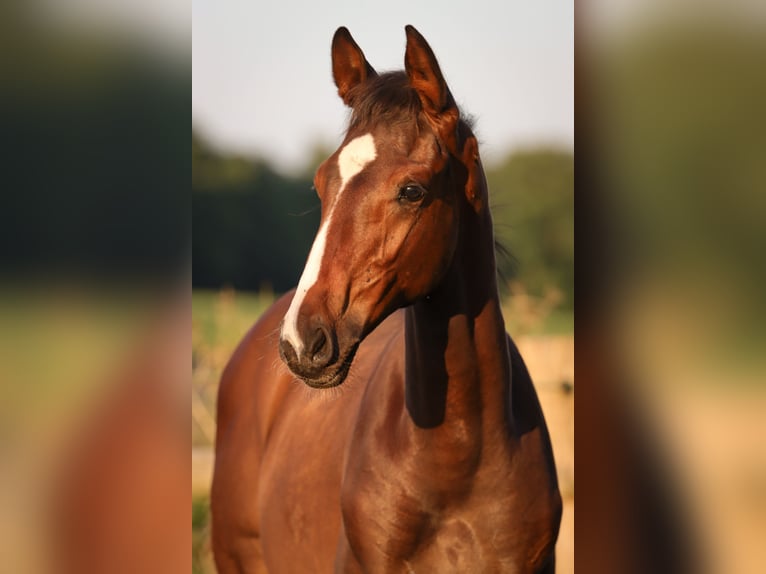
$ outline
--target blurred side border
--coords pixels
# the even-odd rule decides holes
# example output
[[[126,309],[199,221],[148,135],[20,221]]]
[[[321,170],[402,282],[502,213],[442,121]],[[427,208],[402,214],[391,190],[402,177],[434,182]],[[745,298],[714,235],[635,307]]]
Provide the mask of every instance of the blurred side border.
[[[114,3],[81,1],[56,5],[43,2],[3,4],[0,17],[0,146],[3,168],[0,178],[0,429],[0,502],[6,511],[0,521],[0,570],[18,572],[188,572],[191,568],[189,526],[191,516],[189,400],[191,329],[190,262],[191,205],[190,196],[191,75],[189,42],[176,18],[184,19],[183,8],[162,3],[121,6]]]
[[[578,493],[575,564],[583,572],[759,572],[766,558],[761,541],[766,533],[766,433],[761,422],[766,405],[766,364],[762,350],[766,336],[762,291],[766,175],[763,101],[766,94],[764,12],[744,3],[624,3],[578,3],[576,38],[576,307],[576,438]]]

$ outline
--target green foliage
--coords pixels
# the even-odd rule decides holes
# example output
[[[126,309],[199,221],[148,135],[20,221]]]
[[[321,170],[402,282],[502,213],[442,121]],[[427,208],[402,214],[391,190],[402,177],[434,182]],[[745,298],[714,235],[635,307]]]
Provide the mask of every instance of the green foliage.
[[[563,297],[562,305],[571,310],[573,303],[574,253],[574,159],[570,152],[550,150],[532,150],[514,153],[503,163],[487,172],[496,239],[513,255],[513,262],[499,258],[498,265],[502,276],[519,282],[527,293],[542,296],[551,291],[558,291]]]
[[[0,113],[3,143],[2,200],[0,204],[0,273],[4,279],[40,281],[44,284],[59,279],[114,285],[158,280],[176,282],[183,268],[188,250],[189,220],[186,175],[189,169],[185,147],[188,135],[190,73],[160,64],[143,49],[138,53],[96,42],[86,33],[83,38],[57,37],[42,41],[28,39],[28,49],[15,50],[4,44],[3,57],[12,66],[3,66],[3,104]]]
[[[319,222],[319,200],[313,191],[311,177],[287,177],[278,173],[264,161],[227,157],[214,152],[193,136],[192,149],[192,241],[193,257],[192,280],[194,286],[217,288],[227,285],[240,289],[256,290],[266,286],[284,292],[296,284]]]
[[[732,276],[754,287],[753,301],[759,301],[766,270],[762,255],[766,237],[763,215],[766,209],[764,148],[766,140],[762,114],[754,114],[754,110],[761,110],[766,97],[766,43],[762,34],[752,34],[717,23],[713,27],[661,30],[626,42],[603,62],[604,98],[611,102],[605,119],[611,161],[616,165],[609,183],[628,229],[642,231],[634,241],[635,255],[651,265],[663,266],[663,273],[677,273],[680,266],[697,276],[704,274]]]
[[[637,287],[630,296],[650,301],[641,317],[645,321],[653,313],[664,326],[657,330],[667,334],[666,321],[680,330],[668,340],[682,341],[699,356],[678,362],[699,365],[704,357],[706,375],[713,370],[712,359],[729,363],[732,371],[761,358],[766,340],[766,298],[762,297],[766,276],[764,215],[766,211],[766,132],[762,110],[766,95],[766,36],[758,29],[727,18],[703,19],[692,22],[666,21],[660,26],[643,27],[617,41],[597,61],[593,71],[599,79],[593,101],[604,102],[599,125],[606,164],[603,174],[610,218],[612,250],[624,254],[615,266],[621,284]],[[696,325],[681,333],[682,325]]]
[[[192,527],[193,531],[199,531],[203,529],[207,526],[209,518],[209,501],[207,497],[197,497],[192,499]]]

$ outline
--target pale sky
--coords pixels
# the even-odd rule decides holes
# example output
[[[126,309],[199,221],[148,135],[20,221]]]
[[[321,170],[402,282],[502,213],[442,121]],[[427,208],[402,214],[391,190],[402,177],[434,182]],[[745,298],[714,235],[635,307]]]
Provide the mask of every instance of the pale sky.
[[[403,68],[406,24],[413,24],[425,37],[437,56],[443,73],[458,103],[477,119],[477,132],[485,161],[496,159],[513,149],[540,144],[572,148],[574,139],[573,87],[574,83],[574,13],[572,0],[465,0],[461,2],[409,0],[346,1],[272,0],[192,0],[193,87],[192,91],[193,123],[198,132],[214,146],[231,152],[262,155],[285,168],[302,166],[311,147],[318,142],[338,146],[348,112],[337,95],[331,74],[330,47],[333,32],[341,25],[347,26],[373,67],[379,71]]]

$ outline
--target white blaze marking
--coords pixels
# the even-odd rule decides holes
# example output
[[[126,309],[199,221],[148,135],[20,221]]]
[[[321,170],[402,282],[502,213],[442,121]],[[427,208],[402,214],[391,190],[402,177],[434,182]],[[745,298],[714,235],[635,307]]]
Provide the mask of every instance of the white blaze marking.
[[[338,157],[338,165],[341,181],[339,190],[325,220],[321,226],[313,244],[305,267],[301,277],[293,300],[284,318],[282,329],[282,337],[291,343],[299,357],[303,350],[303,343],[297,331],[297,322],[299,311],[306,294],[315,283],[319,275],[326,243],[327,232],[336,206],[348,182],[376,157],[376,149],[374,139],[370,133],[356,138],[347,144],[341,151]]]

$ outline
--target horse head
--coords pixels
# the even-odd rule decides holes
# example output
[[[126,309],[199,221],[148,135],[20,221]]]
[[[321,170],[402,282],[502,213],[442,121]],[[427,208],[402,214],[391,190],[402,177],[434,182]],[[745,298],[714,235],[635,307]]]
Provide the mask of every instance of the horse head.
[[[459,111],[430,46],[414,27],[406,26],[405,71],[377,74],[345,27],[338,28],[332,41],[332,69],[339,96],[352,111],[348,128],[341,146],[317,169],[314,184],[322,205],[321,223],[291,305],[282,322],[279,347],[281,356],[292,372],[311,387],[326,388],[343,383],[360,342],[393,311],[430,294],[440,283],[451,266],[459,239],[461,218],[486,208],[486,196],[476,140]]]

